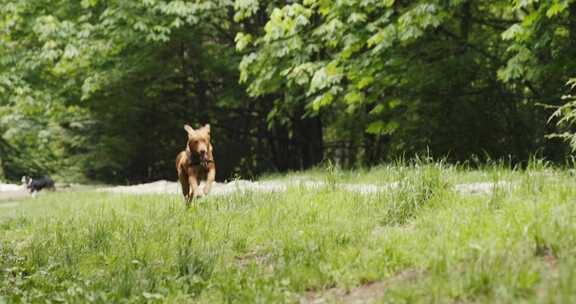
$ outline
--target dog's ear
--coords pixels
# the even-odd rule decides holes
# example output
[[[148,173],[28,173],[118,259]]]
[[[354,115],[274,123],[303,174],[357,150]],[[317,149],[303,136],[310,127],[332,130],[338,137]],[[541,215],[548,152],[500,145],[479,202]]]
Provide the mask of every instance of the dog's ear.
[[[191,135],[195,133],[193,132],[195,132],[193,128],[187,124],[186,125],[185,123],[184,128],[190,136]]]
[[[209,135],[211,130],[210,128],[210,124],[207,124],[202,127],[202,128],[206,130],[208,133]]]

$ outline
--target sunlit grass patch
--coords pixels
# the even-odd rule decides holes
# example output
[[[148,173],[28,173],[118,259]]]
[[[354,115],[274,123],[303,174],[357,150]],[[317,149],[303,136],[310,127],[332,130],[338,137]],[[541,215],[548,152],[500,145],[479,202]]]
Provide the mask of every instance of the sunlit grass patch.
[[[409,161],[399,160],[368,168],[359,168],[352,170],[343,170],[330,162],[309,170],[291,172],[287,174],[271,174],[263,176],[261,180],[289,181],[293,182],[310,181],[324,182],[328,185],[332,182],[355,184],[373,184],[378,185],[394,183],[406,175],[416,174],[423,169],[432,167],[441,168],[446,181],[451,184],[458,184],[491,182],[495,179],[512,182],[521,179],[526,170],[518,166],[514,166],[504,161],[494,161],[487,164],[470,165],[470,163],[452,164],[442,161],[434,161],[425,157]],[[527,166],[527,170],[539,174],[551,176],[565,175],[568,171],[552,167],[547,163],[534,158]]]
[[[398,185],[381,192],[361,193],[338,187],[346,178],[347,171],[323,173],[326,187],[308,188],[296,183],[289,186],[287,192],[237,192],[222,196],[209,196],[196,202],[190,210],[185,208],[181,197],[169,195],[125,195],[97,192],[55,193],[22,202],[17,208],[0,210],[1,267],[0,294],[7,302],[67,301],[72,302],[246,302],[295,302],[320,299],[345,301],[357,298],[390,302],[509,302],[521,300],[532,302],[572,302],[576,293],[574,278],[576,234],[576,184],[569,175],[535,166],[521,172],[506,172],[502,168],[485,173],[495,185],[491,191],[472,196],[453,189],[461,174],[440,163],[422,163],[394,169],[394,180]],[[513,175],[516,181],[514,186],[497,183]]]

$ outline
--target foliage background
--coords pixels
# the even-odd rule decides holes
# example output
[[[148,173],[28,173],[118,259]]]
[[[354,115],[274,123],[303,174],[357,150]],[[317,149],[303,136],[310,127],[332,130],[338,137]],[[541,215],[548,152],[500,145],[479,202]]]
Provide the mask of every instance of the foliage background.
[[[173,158],[184,145],[183,123],[212,123],[220,180],[236,176],[251,177],[268,171],[285,171],[311,167],[326,159],[346,167],[370,165],[401,156],[409,156],[426,151],[433,156],[447,156],[450,161],[473,162],[504,158],[515,164],[524,164],[533,153],[557,162],[564,161],[570,149],[550,133],[572,134],[570,120],[561,118],[573,112],[567,107],[549,120],[554,108],[570,101],[561,97],[569,93],[568,80],[574,76],[576,47],[576,6],[572,0],[539,1],[535,0],[494,1],[480,0],[354,1],[348,0],[260,1],[256,0],[122,1],[0,0],[0,178],[17,180],[23,174],[52,173],[60,180],[94,180],[126,183],[174,177]]]

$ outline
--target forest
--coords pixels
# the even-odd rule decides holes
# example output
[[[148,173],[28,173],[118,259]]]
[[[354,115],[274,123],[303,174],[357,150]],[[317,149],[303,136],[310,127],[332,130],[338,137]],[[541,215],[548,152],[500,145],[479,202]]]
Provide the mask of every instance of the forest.
[[[576,303],[576,0],[94,0],[0,0],[0,303],[545,303]]]
[[[195,127],[211,123],[219,180],[311,168],[327,162],[346,168],[368,167],[392,160],[424,154],[451,162],[475,165],[492,160],[503,160],[511,166],[524,166],[533,155],[561,165],[568,161],[574,145],[573,123],[576,118],[576,103],[570,93],[576,84],[576,6],[573,0],[327,0],[275,1],[244,0],[140,1],[100,0],[65,1],[53,0],[0,0],[0,180],[19,180],[23,174],[52,174],[57,180],[132,183],[160,179],[175,179],[174,158],[186,143],[185,122]]]

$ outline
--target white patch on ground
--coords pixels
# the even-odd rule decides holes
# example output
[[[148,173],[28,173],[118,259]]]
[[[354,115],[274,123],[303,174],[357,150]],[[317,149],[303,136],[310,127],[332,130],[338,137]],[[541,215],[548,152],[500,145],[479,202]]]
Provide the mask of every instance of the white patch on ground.
[[[236,180],[225,183],[214,183],[210,195],[225,195],[236,191],[271,192],[285,192],[290,187],[302,187],[310,189],[317,189],[330,186],[364,194],[368,194],[381,192],[399,187],[399,183],[390,183],[381,185],[369,184],[339,184],[331,185],[325,182],[319,181],[263,181],[259,182],[243,180]],[[143,194],[181,194],[181,189],[179,183],[163,180],[155,182],[128,186],[119,186],[107,187],[96,189],[100,191],[118,193]],[[514,184],[507,182],[500,182],[496,183],[479,183],[461,184],[455,185],[453,189],[459,192],[473,194],[490,193],[497,188],[511,188]],[[205,185],[201,183],[200,187],[203,188]]]
[[[460,192],[472,194],[490,193],[496,189],[512,189],[515,185],[514,183],[503,181],[495,183],[487,182],[478,183],[464,184],[458,184],[454,186],[455,190]]]
[[[219,195],[228,194],[237,191],[273,192],[282,192],[287,190],[287,185],[277,182],[254,182],[243,180],[239,180],[226,183],[214,183],[212,187],[211,195]],[[163,180],[154,182],[128,186],[119,186],[107,187],[96,189],[100,191],[118,193],[143,194],[181,194],[181,188],[179,183]],[[206,184],[202,183],[199,188],[204,188]]]
[[[25,187],[22,185],[12,184],[8,184],[0,183],[0,192],[13,191],[19,191],[23,189]]]
[[[29,197],[29,193],[23,185],[14,184],[10,184],[0,183],[0,208],[8,208],[18,206],[13,203],[1,203],[1,201],[13,200],[17,200],[22,199]]]
[[[159,181],[143,184],[134,185],[126,186],[116,186],[110,187],[98,188],[97,191],[113,192],[118,193],[143,194],[168,193],[176,193],[179,191],[179,187],[176,182],[171,182],[164,180],[159,180]]]

